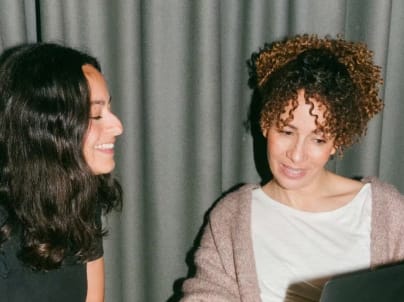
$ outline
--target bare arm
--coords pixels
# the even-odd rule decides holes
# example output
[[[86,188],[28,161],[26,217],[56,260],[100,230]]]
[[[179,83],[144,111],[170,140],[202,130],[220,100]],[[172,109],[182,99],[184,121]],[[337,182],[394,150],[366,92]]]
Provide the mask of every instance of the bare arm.
[[[87,293],[86,302],[104,302],[104,290],[105,284],[104,277],[105,279],[104,263],[104,259],[102,256],[101,258],[91,261],[87,263]]]

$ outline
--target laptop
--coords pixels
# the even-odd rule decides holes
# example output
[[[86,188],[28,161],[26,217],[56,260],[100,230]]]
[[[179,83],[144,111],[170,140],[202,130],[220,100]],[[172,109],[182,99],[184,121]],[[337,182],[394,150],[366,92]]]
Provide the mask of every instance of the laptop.
[[[328,281],[324,287],[321,295],[320,302],[381,302],[404,301],[404,263],[385,266],[375,269],[364,270],[335,277]]]

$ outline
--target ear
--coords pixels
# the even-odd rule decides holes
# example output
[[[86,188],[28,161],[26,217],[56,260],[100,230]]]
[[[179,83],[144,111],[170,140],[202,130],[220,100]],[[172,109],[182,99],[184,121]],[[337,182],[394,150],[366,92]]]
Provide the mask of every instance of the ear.
[[[268,132],[268,128],[263,129],[261,128],[262,135],[266,138],[267,138]]]
[[[333,146],[332,150],[331,151],[330,155],[335,155],[336,151],[337,151],[337,147]]]

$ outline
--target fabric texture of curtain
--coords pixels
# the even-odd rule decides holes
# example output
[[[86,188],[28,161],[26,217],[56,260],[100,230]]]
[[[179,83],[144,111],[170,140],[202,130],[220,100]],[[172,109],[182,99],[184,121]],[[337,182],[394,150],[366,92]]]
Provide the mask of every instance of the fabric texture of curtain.
[[[22,42],[43,41],[57,42],[85,50],[99,58],[113,98],[113,109],[124,123],[125,133],[118,141],[116,174],[123,186],[125,196],[123,212],[111,215],[105,222],[110,234],[105,241],[106,275],[106,301],[175,301],[183,278],[187,275],[192,258],[193,249],[206,212],[223,193],[236,185],[246,182],[261,182],[254,161],[252,138],[245,126],[252,93],[248,90],[246,60],[266,42],[296,34],[311,33],[334,36],[342,33],[347,39],[365,42],[374,52],[376,62],[382,67],[385,83],[380,94],[385,101],[385,111],[372,120],[366,138],[346,152],[344,156],[329,163],[330,169],[349,177],[375,175],[395,185],[404,193],[404,138],[400,130],[403,126],[404,104],[400,99],[404,94],[404,59],[401,51],[404,47],[404,2],[396,0],[209,0],[199,1],[177,0],[0,0],[0,50]]]

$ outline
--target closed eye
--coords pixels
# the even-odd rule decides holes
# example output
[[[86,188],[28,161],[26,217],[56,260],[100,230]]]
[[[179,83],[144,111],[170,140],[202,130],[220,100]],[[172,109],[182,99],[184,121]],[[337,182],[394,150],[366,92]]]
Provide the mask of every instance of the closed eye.
[[[286,135],[291,135],[294,133],[292,131],[286,130],[279,130],[279,133]]]
[[[97,120],[101,119],[103,117],[101,116],[90,116],[90,119]]]
[[[325,139],[314,139],[315,142],[319,144],[323,144],[327,142],[326,141]]]

